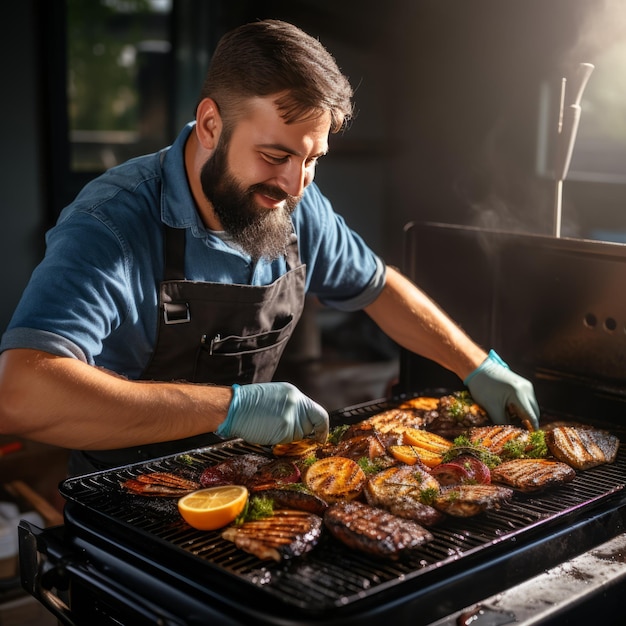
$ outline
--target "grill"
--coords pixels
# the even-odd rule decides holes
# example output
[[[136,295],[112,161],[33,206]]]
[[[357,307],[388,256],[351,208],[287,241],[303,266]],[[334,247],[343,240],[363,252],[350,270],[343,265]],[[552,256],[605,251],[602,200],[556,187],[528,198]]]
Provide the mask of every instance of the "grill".
[[[431,530],[435,538],[402,562],[381,561],[350,550],[326,534],[309,554],[283,563],[261,561],[221,539],[219,532],[197,532],[181,522],[174,500],[144,498],[123,493],[118,484],[145,471],[169,471],[196,478],[205,466],[248,452],[269,454],[268,450],[234,440],[139,464],[66,480],[59,487],[67,501],[64,526],[43,531],[24,521],[20,527],[20,565],[23,585],[68,624],[340,624],[373,624],[389,618],[400,624],[467,624],[479,615],[467,610],[552,569],[623,536],[626,520],[626,449],[622,443],[615,463],[580,472],[572,483],[537,494],[516,494],[510,504],[469,519],[450,518]],[[581,255],[592,254],[605,282],[618,279],[616,270],[607,274],[601,260],[615,267],[626,267],[626,253],[605,246],[496,233],[485,247],[484,234],[467,229],[427,225],[407,230],[407,263],[416,281],[432,283],[426,288],[480,341],[506,355],[511,366],[530,377],[537,387],[545,420],[580,419],[608,429],[625,441],[618,349],[621,335],[607,339],[606,322],[599,332],[590,327],[591,314],[620,323],[619,302],[604,288],[605,300],[562,301],[559,288],[569,293],[571,266],[578,272]],[[447,373],[413,355],[403,354],[400,381],[394,397],[339,410],[331,416],[333,424],[352,423],[393,407],[412,396],[440,394],[459,388]],[[455,265],[468,268],[468,258],[480,271],[470,299],[449,293]],[[592,358],[593,368],[585,367],[582,359],[571,359],[573,341],[602,344],[603,353]],[[511,276],[535,271],[539,277],[525,293],[510,293],[510,285],[528,285],[533,276]],[[533,250],[532,263],[512,263],[527,247]],[[607,604],[613,582],[591,596]],[[517,619],[501,607],[493,624]],[[432,264],[442,250],[450,250],[447,263]],[[545,329],[546,315],[550,323],[549,343],[536,329]],[[417,275],[417,268],[429,267],[427,279]],[[617,553],[606,554],[605,563],[615,563]],[[572,612],[572,606],[560,609],[560,619]],[[568,263],[554,263],[563,255],[571,257]],[[582,615],[581,601],[576,599],[576,615]],[[529,294],[546,295],[541,303]],[[596,600],[586,600],[585,607],[593,607]],[[553,261],[543,266],[542,255]]]

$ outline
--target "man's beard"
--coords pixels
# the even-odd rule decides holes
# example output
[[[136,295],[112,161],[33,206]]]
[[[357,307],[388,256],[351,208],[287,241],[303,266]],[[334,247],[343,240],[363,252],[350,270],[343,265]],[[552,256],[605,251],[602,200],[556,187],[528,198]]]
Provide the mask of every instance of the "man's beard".
[[[271,261],[285,255],[292,231],[291,216],[301,198],[297,196],[292,196],[277,187],[261,183],[253,185],[245,189],[228,170],[226,159],[227,147],[220,142],[211,158],[207,160],[201,170],[200,179],[203,191],[225,231],[232,237],[235,244],[254,259],[264,258]],[[254,202],[254,192],[259,192],[278,200],[286,200],[280,209],[269,209],[257,206]]]

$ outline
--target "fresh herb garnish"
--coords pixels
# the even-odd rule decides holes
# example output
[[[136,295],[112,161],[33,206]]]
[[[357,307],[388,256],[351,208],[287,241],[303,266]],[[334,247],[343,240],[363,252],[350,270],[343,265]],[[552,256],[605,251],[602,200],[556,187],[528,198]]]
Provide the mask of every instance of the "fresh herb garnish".
[[[384,460],[379,458],[371,459],[366,457],[362,457],[358,459],[357,463],[366,475],[369,475],[377,473],[388,467]]]
[[[465,435],[461,435],[453,440],[453,447],[448,450],[443,456],[442,463],[448,462],[457,457],[465,454],[469,454],[474,456],[484,463],[491,470],[502,462],[501,457],[491,452],[486,448],[477,443],[472,441]]]
[[[431,506],[439,495],[439,490],[435,488],[428,488],[420,491],[419,497],[420,503]]]
[[[548,456],[548,447],[545,438],[545,431],[538,430],[530,433],[528,439],[520,437],[503,445],[502,456],[508,459],[529,459],[544,458]]]
[[[343,436],[350,427],[348,424],[344,424],[335,427],[330,430],[328,438],[328,443],[337,445],[341,440]]]
[[[272,516],[274,512],[274,503],[272,499],[264,496],[259,497],[254,497],[249,499],[241,514],[235,519],[235,524],[240,525],[246,522],[258,520]]]

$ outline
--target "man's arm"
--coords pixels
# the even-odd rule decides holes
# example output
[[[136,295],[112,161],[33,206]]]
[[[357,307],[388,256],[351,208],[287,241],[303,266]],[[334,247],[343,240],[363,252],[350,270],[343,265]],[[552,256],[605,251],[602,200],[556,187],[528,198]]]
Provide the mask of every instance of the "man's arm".
[[[250,442],[265,445],[289,442],[311,436],[320,441],[325,441],[328,433],[328,412],[289,383],[276,382],[229,387],[175,382],[131,381],[73,358],[56,356],[38,350],[12,349],[0,354],[0,432],[67,448],[82,449],[110,449],[164,442],[216,431],[223,437],[241,437]]]
[[[468,388],[474,400],[486,410],[493,422],[502,424],[510,421],[515,416],[531,429],[539,427],[540,411],[531,382],[511,371],[503,360],[492,350],[488,354],[468,337],[441,309],[410,281],[392,268],[388,268],[385,286],[377,299],[365,309],[375,322],[393,339],[401,346],[436,362],[457,374]]]
[[[0,432],[68,448],[91,449],[105,449],[132,446],[183,438],[216,430],[226,417],[233,393],[231,387],[169,383],[157,383],[128,380],[73,358],[55,356],[42,351],[22,349],[4,351],[0,356]]]
[[[408,279],[393,268],[388,267],[385,287],[377,299],[365,309],[368,314],[389,337],[405,348],[432,360],[457,374],[462,381],[486,359],[487,353],[473,342],[434,302]]]

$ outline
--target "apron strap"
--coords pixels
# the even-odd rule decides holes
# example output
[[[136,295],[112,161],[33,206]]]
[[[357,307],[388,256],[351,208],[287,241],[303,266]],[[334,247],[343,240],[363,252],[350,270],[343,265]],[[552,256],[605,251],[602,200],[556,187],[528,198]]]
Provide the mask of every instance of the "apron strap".
[[[184,263],[185,251],[185,229],[179,229],[164,225],[164,281],[181,280],[185,279]]]

